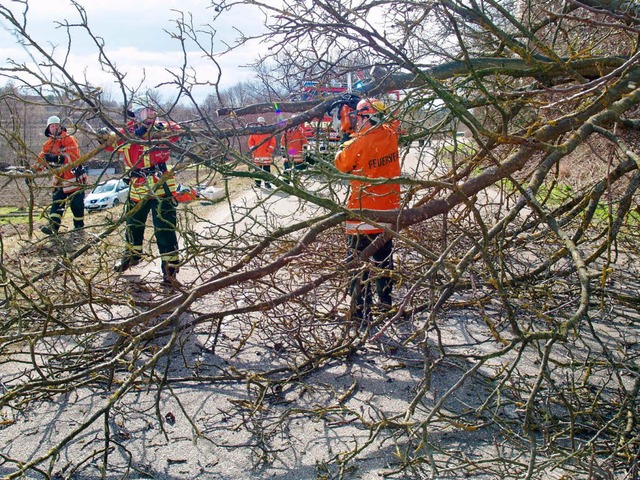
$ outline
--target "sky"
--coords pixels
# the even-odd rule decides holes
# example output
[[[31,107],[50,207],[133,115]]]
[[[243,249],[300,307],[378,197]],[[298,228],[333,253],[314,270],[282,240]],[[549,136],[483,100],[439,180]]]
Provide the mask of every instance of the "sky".
[[[88,24],[95,35],[104,38],[106,54],[117,66],[120,71],[128,73],[124,83],[131,87],[143,81],[146,88],[155,88],[158,84],[171,81],[173,77],[165,70],[177,72],[184,61],[181,44],[165,31],[176,32],[175,18],[179,18],[179,12],[192,13],[194,26],[201,29],[209,23],[216,33],[213,39],[214,53],[224,50],[224,42],[233,43],[240,35],[233,27],[255,34],[262,30],[262,15],[245,7],[222,12],[222,17],[212,24],[215,13],[209,0],[77,0],[86,11]],[[67,19],[70,23],[79,22],[80,16],[69,0],[28,0],[27,29],[36,41],[47,48],[57,45],[60,53],[57,58],[62,61],[67,42],[66,31],[55,24]],[[71,53],[68,58],[68,70],[83,83],[85,78],[92,84],[100,87],[116,101],[120,94],[113,76],[101,70],[96,47],[85,33],[77,29],[73,34]],[[265,45],[256,43],[232,54],[217,58],[222,68],[220,87],[224,89],[253,78],[253,70],[242,66],[251,63]],[[10,33],[7,20],[0,15],[0,64],[7,67],[7,59],[29,62],[29,55]],[[218,69],[197,50],[193,43],[188,48],[189,63],[195,70],[200,81],[217,79]],[[24,9],[24,1],[7,0],[2,3],[0,11],[7,9],[20,17]],[[213,87],[196,87],[191,93],[200,102],[213,92]],[[168,101],[176,97],[177,89],[173,86],[159,88],[163,100]],[[0,87],[7,81],[0,77]]]

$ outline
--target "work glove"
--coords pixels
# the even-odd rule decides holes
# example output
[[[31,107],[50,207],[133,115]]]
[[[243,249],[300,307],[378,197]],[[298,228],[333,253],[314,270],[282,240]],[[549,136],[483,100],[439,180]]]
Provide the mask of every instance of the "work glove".
[[[25,184],[29,187],[30,187],[36,183],[32,177],[25,177]],[[24,173],[27,174],[33,174],[34,172],[30,170],[25,170]]]
[[[80,165],[80,166],[73,168],[72,171],[78,180],[79,177],[81,177],[87,173],[84,165]]]
[[[44,156],[44,160],[48,162],[51,165],[63,165],[64,163],[65,157],[62,155],[56,155],[49,153],[45,153]]]
[[[114,145],[117,141],[117,137],[115,133],[106,127],[101,127],[103,128],[98,129],[96,133],[97,133],[97,137],[100,145],[105,146],[109,146]]]

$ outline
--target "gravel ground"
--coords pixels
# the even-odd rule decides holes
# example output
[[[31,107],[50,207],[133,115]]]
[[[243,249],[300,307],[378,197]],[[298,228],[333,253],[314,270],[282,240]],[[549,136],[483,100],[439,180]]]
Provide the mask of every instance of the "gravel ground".
[[[182,382],[166,388],[158,398],[156,389],[130,391],[111,413],[108,426],[97,421],[81,433],[83,440],[61,449],[49,477],[75,480],[152,478],[161,480],[196,479],[242,480],[257,479],[298,480],[340,478],[365,480],[423,478],[458,479],[464,476],[454,465],[463,458],[479,464],[502,457],[526,464],[527,455],[489,423],[477,429],[456,421],[460,412],[478,407],[497,386],[490,380],[514,362],[519,353],[513,350],[474,370],[472,355],[500,349],[473,301],[468,308],[461,308],[438,321],[440,340],[446,343],[450,356],[425,379],[425,359],[419,346],[413,342],[396,349],[369,339],[351,356],[328,362],[281,391],[264,392],[265,409],[246,409],[255,396],[254,383],[215,381],[218,374],[286,369],[291,358],[260,330],[251,336],[251,342],[237,349],[243,323],[260,325],[256,318],[225,317],[218,342],[213,350],[211,325],[185,332],[170,362],[157,365],[158,372],[170,367],[170,377],[186,377],[195,373],[212,381]],[[1,454],[27,462],[42,454],[87,420],[90,415],[109,401],[110,392],[80,388],[54,396],[56,401],[44,400],[21,412],[3,410],[0,431]],[[226,225],[233,216],[262,200],[283,224],[318,212],[287,195],[254,190],[247,181],[237,185],[231,202],[193,204],[204,225]],[[429,477],[394,473],[399,457],[412,455],[417,443],[433,460],[452,467]],[[621,333],[637,339],[636,322],[614,325],[610,317],[593,319],[612,352],[620,343]],[[144,262],[119,277],[125,286],[152,285],[160,278],[158,262]],[[518,358],[518,376],[533,379],[539,369],[537,356]],[[422,388],[424,395],[410,416],[415,444],[405,443],[403,417]],[[113,441],[108,447],[110,472],[100,473],[103,452],[94,450],[108,427]],[[416,316],[403,325],[394,325],[388,334],[395,339],[424,324],[426,317]],[[507,403],[493,420],[520,423],[522,411]],[[2,363],[1,381],[21,372],[29,358]],[[530,477],[549,479],[583,479],[557,467]],[[211,294],[193,306],[197,312],[215,312],[221,298]],[[180,270],[179,279],[188,284],[198,281],[199,270],[188,264]],[[336,472],[336,459],[361,449],[343,472]],[[502,477],[478,467],[473,479],[520,478],[505,473]],[[373,425],[382,420],[394,419],[372,439]],[[581,346],[576,338],[576,345],[568,343],[566,351],[578,358]],[[500,301],[492,301],[484,306],[485,313],[500,309]],[[12,465],[0,463],[0,477],[10,474]],[[150,288],[143,293],[153,300],[162,294]],[[439,405],[440,418],[429,418],[434,405]],[[98,224],[102,214],[88,216],[90,224]],[[337,320],[327,328],[338,330],[345,327]],[[540,463],[546,452],[535,452]],[[341,406],[322,412],[325,405]],[[31,473],[26,479],[46,478]],[[631,341],[625,348],[638,349]],[[588,346],[596,352],[598,343]]]

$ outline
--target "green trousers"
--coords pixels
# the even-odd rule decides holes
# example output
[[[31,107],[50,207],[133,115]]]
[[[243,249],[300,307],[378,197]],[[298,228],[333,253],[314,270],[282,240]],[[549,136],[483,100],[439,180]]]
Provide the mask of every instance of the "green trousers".
[[[126,234],[127,250],[131,256],[138,256],[142,254],[145,229],[148,216],[151,211],[156,242],[162,261],[169,264],[179,264],[178,242],[176,233],[177,219],[176,205],[172,198],[157,197],[143,200],[138,211],[128,216],[126,223]],[[127,213],[137,206],[139,202],[127,201]]]

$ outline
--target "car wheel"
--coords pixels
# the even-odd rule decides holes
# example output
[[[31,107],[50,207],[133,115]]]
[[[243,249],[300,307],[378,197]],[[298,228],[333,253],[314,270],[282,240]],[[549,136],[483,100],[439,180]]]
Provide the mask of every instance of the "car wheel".
[[[119,205],[120,203],[119,199],[116,198],[115,200],[114,198],[113,205],[111,206],[115,207]]]

